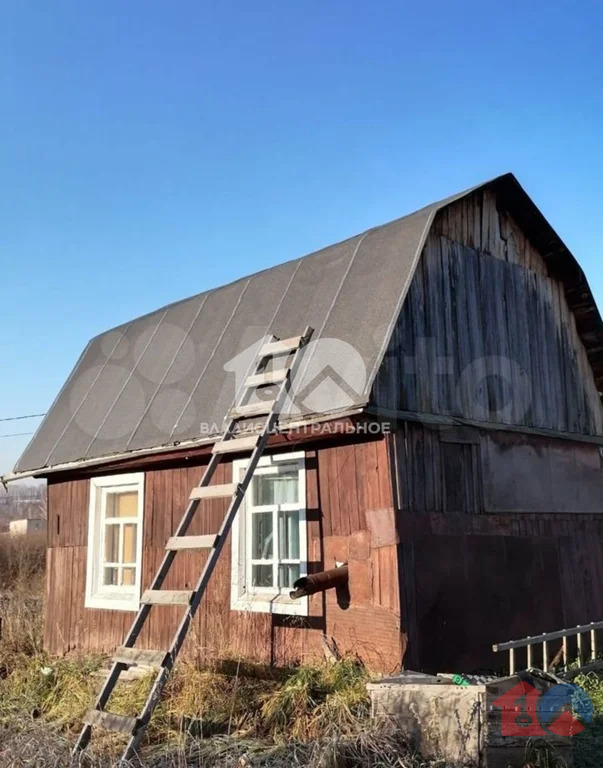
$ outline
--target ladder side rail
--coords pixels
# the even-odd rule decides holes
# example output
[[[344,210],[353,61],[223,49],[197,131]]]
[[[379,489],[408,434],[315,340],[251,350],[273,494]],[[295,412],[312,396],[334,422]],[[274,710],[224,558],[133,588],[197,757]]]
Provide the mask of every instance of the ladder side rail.
[[[301,337],[298,348],[289,354],[294,356],[285,378],[251,457],[244,477],[233,497],[214,546],[204,568],[189,606],[182,620],[163,665],[149,694],[144,710],[137,719],[138,724],[124,753],[124,760],[133,755],[144,733],[148,721],[161,695],[177,656],[188,634],[188,630],[205,592],[207,585],[244,496],[271,433],[279,418],[280,410],[289,391],[291,380],[298,367],[302,356],[298,354],[311,337],[313,329],[308,326]],[[102,711],[106,705],[121,673],[129,665],[115,661],[94,704],[94,709]],[[140,606],[138,613],[126,637],[123,647],[133,647],[153,605],[148,603]],[[159,589],[168,574],[177,550],[167,550],[149,589]],[[184,536],[200,503],[200,499],[191,499],[174,535]],[[223,455],[213,454],[197,487],[207,487]],[[85,723],[73,751],[74,755],[87,746],[92,735],[92,726]],[[255,358],[248,368],[247,376],[255,363],[255,372],[263,370],[273,355],[265,354]],[[221,440],[230,440],[235,430],[237,419],[231,417]],[[251,398],[254,390],[243,385],[242,403]],[[233,407],[237,404],[238,390],[235,396]]]
[[[95,701],[93,709],[103,710],[107,703],[119,679],[121,673],[126,669],[128,665],[115,661]],[[139,607],[137,615],[124,640],[123,647],[133,647],[149,615],[153,604],[144,604]],[[163,583],[177,553],[174,549],[165,552],[161,563],[150,585],[149,589],[159,589]],[[201,500],[191,500],[175,532],[175,536],[181,536],[185,534],[190,525]],[[220,455],[212,455],[200,482],[198,486],[203,487],[208,486],[220,460]],[[85,749],[91,739],[92,725],[84,724],[74,748],[75,752]],[[231,421],[228,428],[231,432],[235,423]]]
[[[226,411],[226,415],[224,419],[225,425],[229,418],[229,414],[233,408],[247,403],[251,398],[253,394],[245,385],[248,376],[261,372],[266,366],[270,356],[260,355],[260,351],[265,343],[277,341],[277,337],[272,334],[267,334],[262,338],[257,347],[257,351],[247,369],[239,387],[236,391],[234,399],[231,408]]]
[[[221,552],[244,497],[245,490],[249,484],[254,471],[262,455],[270,433],[266,429],[266,434],[262,435],[254,451],[251,459],[244,477],[235,496],[232,501],[217,536],[217,543],[212,549],[206,562],[190,603],[181,621],[163,667],[156,678],[143,709],[139,717],[139,726],[132,735],[124,753],[123,760],[129,760],[134,757],[152,713],[160,700],[164,688],[169,678],[171,671],[188,634],[192,622],[195,616],[215,567],[220,557]]]
[[[589,624],[575,626],[576,627],[529,637],[518,640],[496,644],[492,646],[493,652],[498,652],[508,650],[512,648],[520,648],[525,647],[529,644],[537,644],[562,639],[565,637],[574,637],[584,633],[603,629],[603,622],[593,622]]]
[[[106,705],[122,671],[128,667],[124,663],[116,662],[112,667],[94,703],[94,709],[103,710]],[[152,606],[151,604],[140,605],[137,615],[124,640],[123,647],[133,647],[147,619]],[[156,589],[160,588],[168,573],[176,555],[176,551],[166,551],[149,588]],[[188,529],[200,502],[199,500],[191,500],[173,536],[183,536]],[[197,487],[205,487],[209,485],[221,458],[219,455],[213,454]],[[75,751],[84,750],[89,742],[92,729],[91,725],[84,725],[76,744]],[[265,358],[254,357],[246,372],[245,380],[252,370],[257,371]],[[235,420],[230,418],[222,439],[231,436],[235,426]],[[233,401],[233,408],[237,401],[237,392]]]
[[[136,640],[145,622],[151,606],[150,604],[145,604],[140,607],[138,614],[126,636],[123,647],[132,647]],[[171,550],[166,552],[149,587],[150,591],[161,587],[176,555],[176,551]],[[193,498],[189,503],[182,518],[173,535],[177,537],[185,535],[197,510],[200,500]],[[209,485],[221,460],[221,455],[213,454],[197,487],[205,487]],[[222,439],[232,436],[236,423],[236,419],[230,419],[226,428]],[[96,705],[101,702],[101,691],[94,708],[100,708]],[[124,668],[128,665],[118,663],[114,666]],[[236,395],[232,405],[236,405]],[[248,373],[252,366],[249,366]]]
[[[160,699],[176,659],[188,634],[189,629],[200,604],[229,532],[243,500],[256,468],[263,454],[269,438],[279,418],[281,408],[289,392],[291,380],[296,372],[302,357],[298,350],[288,371],[287,377],[282,383],[272,411],[266,421],[257,444],[251,456],[242,481],[238,485],[237,491],[230,504],[218,534],[218,539],[207,560],[195,589],[191,603],[182,619],[171,646],[165,665],[157,676],[149,694],[144,708],[139,717],[139,724],[129,741],[123,755],[123,760],[128,760],[135,756],[151,716]],[[304,345],[312,334],[313,329],[307,327],[302,338]],[[229,425],[229,431],[236,420],[232,419]]]
[[[121,673],[127,666],[118,662],[114,662],[108,675],[104,682],[95,702],[93,708],[97,710],[103,710],[108,701]],[[80,750],[85,750],[91,740],[92,728],[91,724],[85,723],[81,730],[72,753],[75,756]]]
[[[191,604],[181,622],[169,651],[171,663],[174,661],[186,636],[191,619],[193,618],[206,590],[209,579],[218,560],[237,513],[244,499],[245,494],[275,426],[278,421],[281,407],[289,393],[290,383],[300,364],[302,355],[296,355],[289,369],[287,378],[282,382],[272,410],[265,422],[256,446],[253,451],[242,479],[237,485],[237,490],[228,508],[217,536],[217,540],[206,562],[198,582],[195,588]],[[302,343],[306,344],[314,330],[307,326],[302,337]],[[231,419],[228,429],[229,433],[233,429],[236,419]]]

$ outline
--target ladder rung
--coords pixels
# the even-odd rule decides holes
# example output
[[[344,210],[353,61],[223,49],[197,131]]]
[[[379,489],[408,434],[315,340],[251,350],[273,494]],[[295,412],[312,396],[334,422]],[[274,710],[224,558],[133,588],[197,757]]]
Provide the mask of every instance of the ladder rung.
[[[211,534],[209,535],[184,536],[172,537],[169,538],[166,546],[167,551],[168,550],[201,549],[206,549],[214,547],[218,540],[217,534]]]
[[[230,418],[233,419],[248,418],[256,416],[265,415],[269,414],[272,410],[275,404],[276,400],[270,400],[262,402],[244,405],[233,408],[230,413]]]
[[[259,354],[259,356],[269,356],[288,353],[297,350],[301,343],[303,337],[299,336],[271,342],[268,342],[261,347]]]
[[[197,500],[232,497],[236,491],[237,486],[234,482],[229,484],[202,486],[194,487],[189,498],[191,500]]]
[[[177,605],[189,605],[193,592],[191,591],[165,590],[147,590],[142,594],[141,603],[150,604]]]
[[[283,368],[272,371],[269,371],[252,375],[246,379],[245,385],[247,388],[283,382],[287,377],[289,370],[288,368]]]
[[[169,652],[163,651],[145,650],[128,647],[119,647],[116,651],[112,661],[132,665],[139,665],[157,668],[161,668]]]
[[[215,444],[212,450],[212,454],[218,454],[251,451],[256,447],[259,437],[258,435],[254,435],[237,438],[228,439]]]
[[[239,402],[230,409],[230,418],[223,435],[212,447],[213,458],[207,466],[199,485],[190,491],[189,502],[177,530],[186,532],[197,510],[196,502],[205,499],[231,498],[219,532],[214,534],[171,536],[167,541],[165,554],[152,583],[153,588],[145,590],[141,598],[138,614],[121,647],[115,651],[114,664],[92,709],[85,714],[83,727],[72,754],[76,756],[90,742],[92,727],[97,726],[130,735],[119,764],[129,762],[136,754],[148,723],[158,703],[173,666],[184,644],[194,616],[204,596],[225,542],[231,530],[250,478],[252,467],[248,468],[245,478],[239,483],[210,484],[221,459],[220,454],[247,455],[255,467],[268,441],[269,435],[280,414],[277,410],[293,375],[303,358],[297,354],[313,335],[313,328],[307,327],[302,335],[279,340],[274,336],[266,337],[266,342],[261,344],[253,373],[245,379],[246,390]],[[121,672],[128,666],[150,666],[160,671],[137,717],[130,717],[104,711]],[[184,615],[167,651],[138,649],[134,647],[147,619],[151,605],[185,606]],[[161,588],[178,550],[209,549],[195,590],[173,590]],[[264,425],[256,430],[243,428],[237,419],[264,417]],[[253,388],[279,385],[276,397],[269,389],[261,392],[269,399],[263,400]],[[189,586],[188,582],[181,580],[174,583]]]
[[[120,715],[104,711],[94,709],[87,712],[84,718],[84,722],[88,725],[95,726],[101,726],[108,730],[115,731],[127,734],[132,734],[138,723],[137,718]]]

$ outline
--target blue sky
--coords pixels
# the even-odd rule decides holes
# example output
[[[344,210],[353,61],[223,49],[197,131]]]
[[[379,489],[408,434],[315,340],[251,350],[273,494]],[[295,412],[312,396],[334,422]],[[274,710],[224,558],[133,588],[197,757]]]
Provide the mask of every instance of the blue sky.
[[[387,0],[371,3],[354,0],[168,2],[164,0],[21,2],[10,0],[0,8],[0,151],[1,189],[0,418],[46,410],[90,336],[161,305],[326,245],[511,169],[579,259],[601,304],[603,297],[600,246],[603,157],[600,145],[603,104],[602,4],[593,2],[432,2],[424,6]],[[10,469],[28,438],[0,438],[0,472]],[[38,423],[0,422],[0,434],[27,431]]]

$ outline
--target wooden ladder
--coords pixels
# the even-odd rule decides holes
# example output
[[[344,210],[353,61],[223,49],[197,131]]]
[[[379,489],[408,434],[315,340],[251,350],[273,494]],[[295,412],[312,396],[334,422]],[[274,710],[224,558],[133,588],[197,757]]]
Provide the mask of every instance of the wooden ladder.
[[[166,543],[166,552],[149,589],[143,593],[139,610],[122,646],[114,654],[112,667],[97,698],[93,709],[88,711],[84,719],[84,724],[73,752],[74,757],[90,743],[93,727],[99,726],[112,731],[122,732],[130,736],[121,759],[126,762],[134,757],[187,635],[257,465],[276,426],[292,380],[303,356],[299,352],[308,342],[313,332],[309,326],[301,336],[280,340],[275,337],[261,345],[252,375],[246,378],[240,402],[230,410],[223,436],[213,447],[211,458],[198,485],[192,489],[188,506],[175,533]],[[132,665],[150,666],[158,672],[139,717],[129,717],[108,712],[105,708],[122,672]],[[182,605],[186,609],[169,649],[164,651],[138,649],[134,646],[154,605]],[[191,591],[161,590],[162,585],[179,550],[209,549],[209,555],[195,589]],[[215,535],[185,536],[201,499],[227,498],[231,500],[220,529]],[[240,483],[209,485],[222,456],[233,453],[250,453],[250,459]],[[241,437],[237,432],[238,421],[259,416],[266,416],[262,429]],[[259,389],[278,384],[279,388],[275,399],[251,402]],[[284,359],[282,366],[268,370],[269,363],[276,358]]]

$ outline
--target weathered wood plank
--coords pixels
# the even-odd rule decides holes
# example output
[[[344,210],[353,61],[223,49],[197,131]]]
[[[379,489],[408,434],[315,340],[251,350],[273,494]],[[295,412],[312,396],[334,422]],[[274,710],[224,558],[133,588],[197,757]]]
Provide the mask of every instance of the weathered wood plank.
[[[289,353],[298,349],[302,340],[302,336],[296,336],[291,338],[268,342],[261,347],[259,354],[259,356],[270,356]]]
[[[193,591],[179,590],[147,590],[142,594],[141,603],[159,605],[188,605],[193,594]]]
[[[574,314],[570,311],[562,285],[545,272],[528,242],[517,235],[517,258],[509,255],[507,246],[488,252],[482,240],[478,250],[452,240],[453,230],[442,219],[428,239],[373,392],[373,405],[396,410],[457,416],[486,423],[512,425],[586,435],[603,434],[603,410],[590,363],[578,332]],[[496,216],[482,212],[480,237],[502,237]],[[459,229],[469,232],[469,217]],[[440,259],[433,257],[439,247]]]
[[[262,386],[272,384],[280,383],[285,380],[288,374],[288,369],[286,368],[255,374],[248,377],[245,382],[245,386],[249,388]]]
[[[145,666],[156,668],[161,668],[165,661],[169,652],[165,651],[147,650],[122,646],[117,648],[112,661],[130,665]]]
[[[166,547],[167,550],[206,549],[214,547],[219,537],[215,534],[206,534],[208,535],[184,536],[170,537],[167,542]]]
[[[213,446],[212,453],[217,454],[222,454],[242,452],[249,452],[253,451],[257,444],[259,438],[258,434],[253,436],[237,437],[217,443]]]
[[[129,717],[99,710],[89,710],[84,717],[84,723],[93,726],[100,726],[108,730],[119,732],[126,734],[132,734],[138,723],[137,718]]]
[[[266,401],[234,407],[230,412],[230,418],[234,419],[251,418],[257,416],[266,415],[270,413],[275,403],[275,399]]]
[[[193,488],[188,499],[193,500],[212,499],[232,497],[236,491],[237,487],[237,483],[228,483],[226,484],[221,484],[205,486],[197,486]]]

